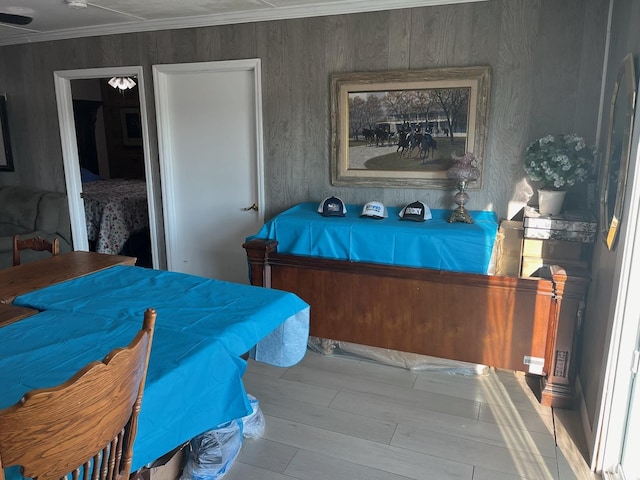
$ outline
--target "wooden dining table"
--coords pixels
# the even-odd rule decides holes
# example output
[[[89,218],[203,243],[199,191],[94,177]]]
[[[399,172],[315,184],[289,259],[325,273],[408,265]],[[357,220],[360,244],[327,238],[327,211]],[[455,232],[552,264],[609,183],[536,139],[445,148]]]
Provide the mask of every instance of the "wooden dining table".
[[[0,390],[0,409],[10,407],[30,390],[61,383],[89,362],[102,357],[136,333],[143,311],[151,305],[158,313],[145,385],[144,406],[139,417],[132,469],[136,470],[205,431],[247,415],[252,410],[242,379],[246,366],[245,352],[257,361],[286,368],[298,362],[306,353],[310,306],[291,293],[183,274],[134,266],[135,258],[84,252],[74,252],[0,271],[0,297],[6,302],[0,306],[0,320],[4,309],[15,319],[0,329],[0,370],[3,384]],[[13,466],[5,470],[7,480],[23,480]]]
[[[22,307],[9,304],[0,303],[0,328],[2,327],[23,319],[35,314],[39,311],[31,308]]]
[[[11,304],[15,297],[32,291],[86,275],[118,265],[135,265],[136,258],[124,256],[82,251],[75,251],[49,257],[17,266],[0,269],[0,304]],[[3,307],[0,310],[0,327],[2,320],[9,321],[12,315],[20,315],[26,313]]]

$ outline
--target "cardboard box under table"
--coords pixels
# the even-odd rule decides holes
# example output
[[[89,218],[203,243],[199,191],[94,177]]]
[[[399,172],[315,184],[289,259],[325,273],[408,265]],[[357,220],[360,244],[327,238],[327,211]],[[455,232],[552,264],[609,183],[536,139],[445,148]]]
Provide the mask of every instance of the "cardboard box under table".
[[[140,327],[144,310],[151,306],[158,312],[137,437],[134,446],[133,471],[149,463],[199,434],[230,420],[247,415],[252,411],[241,379],[247,364],[240,356],[249,350],[257,360],[280,366],[294,365],[303,357],[306,350],[309,312],[308,305],[291,293],[224,282],[176,273],[122,266],[115,267],[17,297],[14,304],[38,309],[43,311],[0,329],[0,384],[0,409],[15,404],[28,390],[60,384],[89,362],[102,358],[115,347],[127,344]],[[7,479],[19,478],[18,468],[9,468]]]

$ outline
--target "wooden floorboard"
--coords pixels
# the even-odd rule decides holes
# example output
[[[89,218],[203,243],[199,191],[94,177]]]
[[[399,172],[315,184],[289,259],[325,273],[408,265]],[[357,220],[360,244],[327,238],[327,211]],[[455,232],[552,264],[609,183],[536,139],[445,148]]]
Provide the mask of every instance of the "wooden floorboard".
[[[225,476],[225,480],[278,479],[320,480],[328,478],[350,480],[456,479],[463,480],[584,480],[601,478],[589,471],[585,458],[584,440],[581,436],[577,412],[557,411],[540,405],[523,373],[490,369],[482,375],[460,375],[437,371],[414,371],[342,355],[323,355],[310,351],[298,365],[284,369],[250,361],[244,377],[247,392],[257,397],[266,420],[264,437],[257,439],[246,439],[237,460]]]

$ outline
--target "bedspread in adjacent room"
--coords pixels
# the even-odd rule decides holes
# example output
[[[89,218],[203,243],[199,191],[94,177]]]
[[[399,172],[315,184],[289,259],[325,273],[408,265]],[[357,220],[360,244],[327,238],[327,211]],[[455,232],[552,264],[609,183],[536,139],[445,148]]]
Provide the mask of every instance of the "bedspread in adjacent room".
[[[0,329],[0,382],[3,386],[0,393],[0,409],[13,404],[28,390],[60,383],[88,362],[102,357],[116,346],[127,344],[140,327],[144,310],[151,306],[158,313],[137,437],[134,447],[133,471],[150,462],[193,437],[222,423],[248,414],[251,410],[241,379],[247,363],[239,356],[250,350],[257,360],[283,366],[295,364],[305,355],[308,332],[309,309],[307,304],[291,293],[208,279],[184,274],[133,267],[114,267],[17,297],[14,304],[44,310],[38,314]]]
[[[473,273],[489,273],[493,249],[499,222],[494,211],[471,211],[474,224],[460,223],[448,223],[449,210],[431,210],[433,218],[424,222],[402,221],[398,215],[400,208],[388,207],[388,218],[378,220],[360,216],[362,205],[347,205],[346,217],[324,217],[317,212],[317,203],[301,203],[283,212],[267,222],[257,234],[251,237],[278,241],[278,253],[333,259]]]
[[[95,249],[98,253],[119,254],[127,240],[135,233],[149,227],[149,221],[146,185],[144,180],[109,179],[84,183],[82,196],[84,200],[87,231],[88,240],[96,243]]]

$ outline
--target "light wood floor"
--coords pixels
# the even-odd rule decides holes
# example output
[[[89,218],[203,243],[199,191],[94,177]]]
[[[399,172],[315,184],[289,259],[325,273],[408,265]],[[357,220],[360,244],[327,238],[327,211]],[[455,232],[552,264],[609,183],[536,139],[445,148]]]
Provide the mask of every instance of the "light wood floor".
[[[428,372],[412,372],[404,369],[338,355],[327,356],[308,351],[306,357],[295,367],[282,369],[251,361],[244,378],[247,392],[257,397],[266,420],[265,434],[261,439],[245,440],[239,456],[224,480],[278,480],[291,479],[386,480],[419,479],[439,480],[594,479],[600,477],[589,472],[584,457],[585,449],[577,412],[556,410],[540,406],[522,374],[508,371],[493,371],[483,376],[467,376]]]

